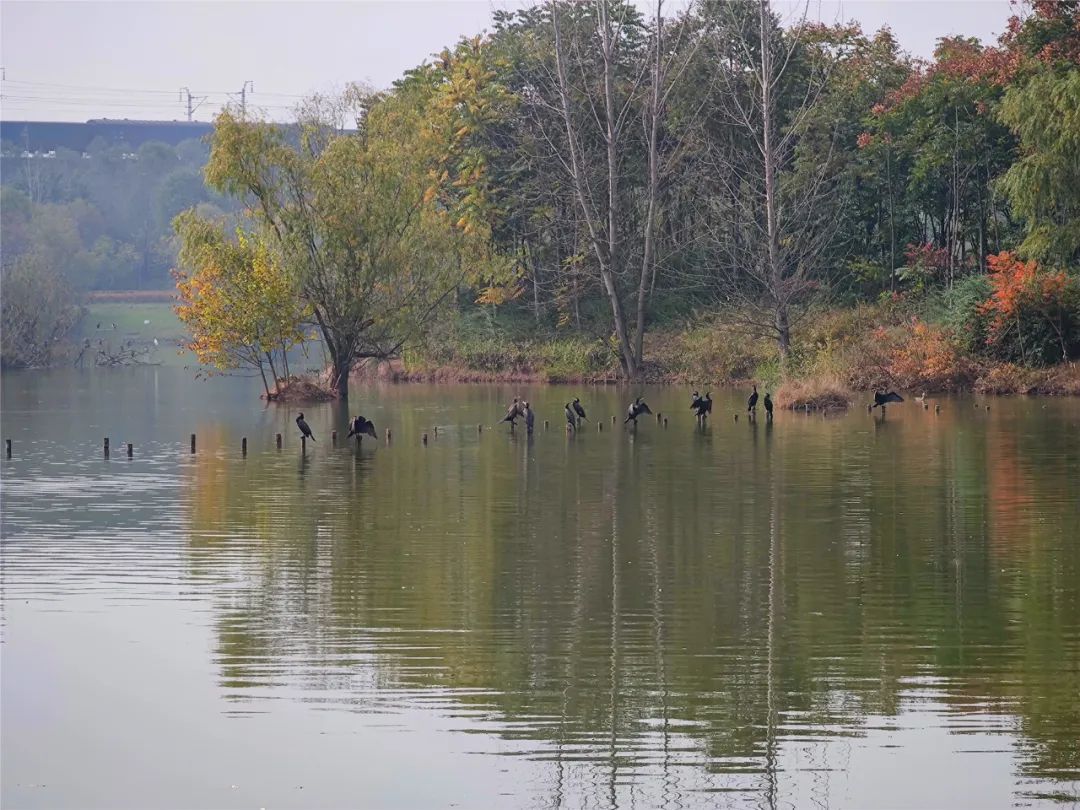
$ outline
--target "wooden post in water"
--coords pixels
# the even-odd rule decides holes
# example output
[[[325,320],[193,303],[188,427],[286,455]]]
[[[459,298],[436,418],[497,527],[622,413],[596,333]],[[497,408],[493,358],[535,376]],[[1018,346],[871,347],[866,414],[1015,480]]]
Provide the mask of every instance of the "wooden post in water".
[[[385,439],[388,445],[392,440],[392,432],[390,428],[386,428],[385,433]]]
[[[110,455],[110,441],[108,437],[105,437],[103,441],[103,448],[104,458],[108,459]]]
[[[425,431],[422,436],[422,444],[427,447],[428,441],[428,435]]]
[[[127,442],[127,457],[129,458],[133,458],[133,444],[129,442],[128,444]]]
[[[337,437],[337,431],[332,429],[331,436],[331,443],[332,447],[336,447]]]
[[[242,441],[242,455],[246,457],[247,453],[247,438],[243,436]]]
[[[658,411],[656,414],[656,420],[657,424],[660,424],[662,420],[662,416],[661,412]]]
[[[616,424],[616,416],[614,415],[613,414],[611,418],[612,424]]]
[[[196,451],[196,434],[190,434],[190,453],[195,455]]]
[[[6,440],[6,458],[11,460],[12,456],[12,441],[10,438]]]
[[[668,427],[668,419],[665,417],[663,420],[663,425],[665,429]]]
[[[736,412],[734,415],[734,421],[737,423],[739,416],[738,412],[737,414]]]
[[[438,426],[436,425],[434,426],[433,427],[433,434],[436,438],[438,435]]]
[[[482,425],[478,423],[477,428],[478,435],[482,433]]]
[[[302,455],[306,455],[306,436],[301,436],[302,454]]]
[[[549,422],[548,420],[544,420],[544,424],[543,422],[545,432],[547,429],[548,431],[549,426]]]
[[[282,447],[282,434],[277,432],[276,437],[276,449],[280,450]]]
[[[603,428],[603,424],[602,420],[597,422],[598,432],[602,432]]]

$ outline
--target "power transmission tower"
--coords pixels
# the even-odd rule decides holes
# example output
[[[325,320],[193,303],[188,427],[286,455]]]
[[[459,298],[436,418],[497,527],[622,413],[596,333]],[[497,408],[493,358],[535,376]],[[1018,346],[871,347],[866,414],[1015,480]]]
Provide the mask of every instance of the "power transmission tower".
[[[246,115],[246,97],[249,87],[252,94],[254,93],[253,82],[252,80],[246,80],[244,83],[240,92],[242,114]]]
[[[184,101],[186,96],[187,114],[187,119],[190,123],[193,119],[193,112],[207,100],[208,96],[193,96],[187,86],[180,88],[180,100]]]

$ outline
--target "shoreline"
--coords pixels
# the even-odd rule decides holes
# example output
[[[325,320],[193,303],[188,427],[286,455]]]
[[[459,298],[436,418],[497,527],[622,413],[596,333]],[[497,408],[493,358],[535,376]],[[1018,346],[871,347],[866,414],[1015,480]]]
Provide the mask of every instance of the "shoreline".
[[[358,381],[400,384],[504,384],[620,386],[649,385],[727,388],[748,387],[753,384],[764,385],[762,380],[746,376],[690,379],[685,373],[648,368],[642,380],[629,381],[613,373],[553,374],[544,370],[526,369],[487,370],[448,365],[407,368],[401,359],[354,367],[353,378]],[[1080,363],[1070,362],[1042,369],[1026,368],[1003,363],[985,365],[970,383],[947,386],[925,384],[882,386],[913,394],[953,395],[1034,396],[1047,397],[1080,396]],[[828,401],[820,407],[838,408],[837,396],[846,396],[850,405],[854,395],[875,390],[875,386],[846,383],[833,374],[806,374],[770,381],[778,393],[778,407],[802,407],[807,398],[812,409],[818,397]],[[795,406],[783,402],[785,388],[792,397],[797,392],[801,398]]]

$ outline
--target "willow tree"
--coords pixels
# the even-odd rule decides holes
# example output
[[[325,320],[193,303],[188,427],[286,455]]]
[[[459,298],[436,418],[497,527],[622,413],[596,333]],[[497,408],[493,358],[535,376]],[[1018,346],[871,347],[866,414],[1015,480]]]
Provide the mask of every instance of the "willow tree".
[[[500,265],[487,252],[487,179],[484,158],[472,148],[476,132],[500,115],[503,93],[486,67],[483,46],[474,40],[407,74],[388,94],[365,93],[354,86],[339,98],[313,98],[301,108],[295,130],[245,116],[233,108],[216,119],[206,177],[210,185],[247,203],[254,234],[271,247],[296,283],[299,296],[309,308],[329,354],[332,385],[340,397],[347,398],[350,370],[356,361],[366,358],[388,359],[400,351],[405,342],[420,336],[442,306],[463,283],[471,283]]]

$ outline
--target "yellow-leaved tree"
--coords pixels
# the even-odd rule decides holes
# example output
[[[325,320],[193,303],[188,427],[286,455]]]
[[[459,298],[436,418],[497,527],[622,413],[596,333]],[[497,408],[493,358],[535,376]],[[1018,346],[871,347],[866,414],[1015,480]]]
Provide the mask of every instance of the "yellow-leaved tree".
[[[180,239],[179,268],[175,273],[179,301],[174,310],[191,335],[186,345],[203,364],[220,371],[248,368],[259,370],[267,399],[273,398],[278,392],[281,382],[289,377],[288,351],[304,340],[302,325],[308,312],[298,296],[297,286],[268,245],[238,228],[231,239],[223,224],[202,218],[191,209],[177,217],[173,225]]]
[[[251,239],[270,248],[318,329],[330,361],[332,385],[340,398],[347,398],[350,369],[359,358],[392,358],[407,341],[421,339],[438,312],[465,286],[500,278],[512,266],[493,251],[490,223],[495,218],[488,191],[489,178],[478,133],[500,117],[510,98],[487,66],[484,45],[476,39],[407,74],[386,94],[365,93],[354,87],[338,98],[315,97],[301,107],[295,128],[247,118],[240,110],[228,109],[216,118],[206,176],[209,185],[246,203]]]

